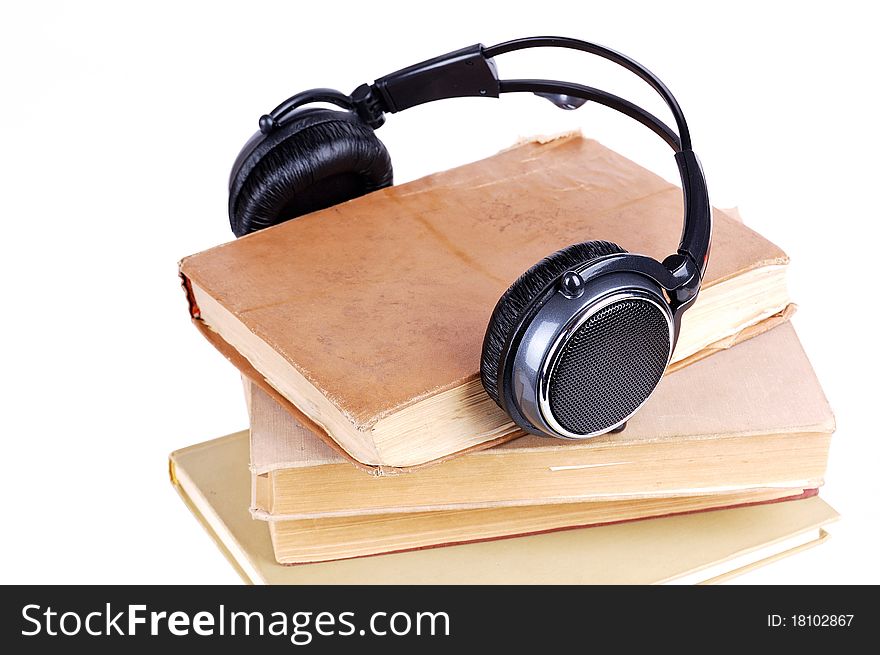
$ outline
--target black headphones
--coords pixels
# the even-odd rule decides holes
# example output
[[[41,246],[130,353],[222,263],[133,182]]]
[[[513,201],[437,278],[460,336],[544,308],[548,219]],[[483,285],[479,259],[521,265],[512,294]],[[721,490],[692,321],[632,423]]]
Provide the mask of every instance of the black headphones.
[[[667,367],[678,337],[681,316],[697,297],[710,250],[712,223],[705,178],[691,144],[687,123],[675,98],[656,76],[629,57],[596,44],[563,37],[531,37],[487,47],[476,44],[403,69],[356,88],[350,95],[329,89],[314,89],[294,95],[259,120],[260,131],[248,141],[233,165],[229,183],[229,218],[236,237],[391,185],[393,176],[389,153],[373,132],[384,123],[384,114],[451,97],[499,97],[502,93],[531,92],[564,109],[576,109],[589,100],[613,108],[652,129],[674,149],[684,194],[684,225],[678,251],[660,262],[605,241],[588,241],[567,247],[541,260],[514,282],[496,304],[484,338],[480,369],[485,392],[523,429],[534,434],[580,439],[622,429],[653,391]],[[620,65],[643,79],[665,100],[675,120],[677,133],[650,113],[617,96],[584,85],[550,80],[499,80],[493,58],[509,52],[534,47],[561,47],[592,53]],[[344,109],[302,108],[312,103],[329,103]]]

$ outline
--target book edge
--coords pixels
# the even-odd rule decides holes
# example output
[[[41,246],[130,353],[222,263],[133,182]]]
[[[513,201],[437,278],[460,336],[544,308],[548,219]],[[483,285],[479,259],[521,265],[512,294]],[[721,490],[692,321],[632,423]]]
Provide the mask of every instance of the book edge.
[[[226,537],[234,540],[238,538],[236,534],[226,522],[224,516],[213,508],[213,504],[208,502],[207,507],[214,515],[220,526],[216,530],[206,526],[209,534],[223,553],[230,561],[237,570],[239,570],[234,553],[226,547]],[[805,500],[806,503],[818,503],[817,508],[812,514],[817,515],[821,509],[826,518],[815,516],[812,525],[818,525],[823,526],[840,516],[834,509],[817,497],[813,500]],[[269,584],[271,578],[277,577],[272,569],[261,565],[256,565],[256,570],[253,578],[243,576],[244,582],[252,584]],[[172,482],[181,498],[191,510],[196,519],[204,525],[202,509],[188,504],[188,490],[177,485],[186,485],[178,479],[182,476],[172,475]],[[216,445],[217,439],[191,447],[174,451],[171,455],[169,464],[171,471],[175,471],[176,460],[179,454],[191,452],[197,449],[212,450],[211,446]],[[730,558],[725,556],[707,561],[706,565],[698,568],[702,569],[712,564],[728,562]],[[276,564],[272,564],[279,572],[292,567],[284,567]],[[809,529],[807,526],[800,529],[786,534],[790,535]],[[251,556],[251,552],[245,551],[244,555]],[[193,481],[194,489],[200,489]],[[284,584],[286,580],[275,580]],[[233,438],[240,435],[229,435]],[[763,544],[772,543],[766,540]],[[773,542],[779,542],[777,537]],[[650,583],[657,583],[656,579]],[[181,464],[181,468],[186,468]]]
[[[490,542],[513,538],[532,536],[572,530],[587,529],[681,516],[785,502],[802,500],[818,496],[819,488],[803,489],[793,487],[790,491],[799,493],[772,499],[728,504],[702,508],[668,512],[660,514],[588,523],[568,525],[544,529],[525,531],[493,536],[454,540],[434,544],[389,550],[382,550],[367,554],[294,562],[283,562],[277,559],[276,540],[276,532],[283,521],[273,521],[269,522],[273,551],[276,555],[276,562],[283,566],[291,566],[357,559],[379,555],[387,555],[460,545]]]
[[[248,360],[218,334],[212,330],[196,315],[191,318],[194,325],[210,344],[224,356],[242,375],[268,395],[289,413],[347,461],[368,474],[380,476],[406,473],[441,463],[468,453],[490,448],[512,440],[523,435],[519,432],[511,433],[432,460],[413,465],[401,466],[360,461],[347,452],[336,440],[267,382]],[[706,348],[688,358],[688,363],[692,363],[722,350],[728,349],[766,332],[775,327],[788,321],[795,310],[795,305],[790,304],[783,311],[741,330],[736,334]],[[671,369],[672,374],[684,365]]]
[[[219,440],[209,441],[185,448],[173,451],[168,457],[168,471],[171,484],[183,502],[245,584],[252,585],[263,583],[256,567],[254,567],[256,575],[250,575],[229,547],[219,531],[212,523],[206,515],[206,510],[201,508],[199,503],[192,497],[189,486],[198,491],[198,486],[191,481],[184,468],[179,467],[180,455],[211,448]],[[230,537],[233,537],[224,520],[214,512],[214,520],[225,528]],[[236,433],[222,438],[231,440],[242,433]],[[247,552],[242,548],[242,558],[247,558]],[[210,509],[210,503],[206,503]]]
[[[702,581],[695,584],[702,586],[722,584],[740,576],[785,558],[810,549],[827,541],[831,535],[825,529],[826,523],[818,528],[818,536],[810,541],[781,551],[742,566],[733,569]],[[836,522],[840,517],[832,518],[828,523]],[[808,528],[805,533],[817,528]]]

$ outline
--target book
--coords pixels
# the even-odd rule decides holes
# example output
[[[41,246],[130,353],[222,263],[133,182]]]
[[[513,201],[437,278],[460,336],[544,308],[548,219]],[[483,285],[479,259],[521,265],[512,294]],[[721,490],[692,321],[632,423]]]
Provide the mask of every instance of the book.
[[[244,432],[179,450],[170,455],[169,466],[171,480],[183,500],[245,582],[256,584],[643,584],[670,582],[706,583],[721,582],[733,576],[823,542],[828,537],[823,527],[837,519],[838,514],[818,497],[555,532],[507,539],[329,562],[288,566],[275,562],[267,524],[252,519],[247,509],[250,483],[248,468],[248,441]]]
[[[253,483],[252,508],[256,517],[268,520],[298,520],[378,514],[478,509],[595,501],[620,501],[677,496],[692,496],[762,489],[813,489],[822,485],[835,418],[790,322],[722,353],[707,358],[663,379],[654,395],[623,432],[581,441],[563,441],[529,435],[490,449],[476,451],[417,471],[367,476],[298,423],[257,387],[250,389]]]
[[[328,561],[544,533],[559,530],[605,525],[659,517],[804,498],[816,495],[817,489],[808,490],[780,488],[695,496],[653,498],[619,501],[603,501],[510,507],[334,517],[297,520],[269,520],[269,530],[276,561],[283,564],[297,564]]]
[[[676,249],[682,214],[681,189],[599,144],[575,135],[540,143],[529,142],[474,163],[370,194],[185,258],[179,266],[192,318],[203,334],[245,374],[348,457],[368,467],[413,467],[505,441],[522,434],[483,390],[478,375],[482,339],[496,301],[515,278],[538,260],[569,244],[592,239],[610,239],[630,251],[661,258]],[[699,299],[685,315],[671,370],[783,321],[790,304],[785,282],[787,258],[779,248],[723,212],[715,211],[713,253]]]

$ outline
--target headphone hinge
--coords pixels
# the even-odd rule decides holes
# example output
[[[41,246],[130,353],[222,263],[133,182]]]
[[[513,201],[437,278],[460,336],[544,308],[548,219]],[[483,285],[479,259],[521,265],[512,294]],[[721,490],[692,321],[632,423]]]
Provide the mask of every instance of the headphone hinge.
[[[373,129],[377,129],[383,125],[385,121],[384,113],[385,109],[380,96],[376,91],[375,86],[371,86],[366,84],[360,84],[351,94],[351,99],[357,114],[363,121]]]
[[[676,281],[676,285],[668,290],[674,308],[681,306],[686,306],[695,299],[699,291],[701,282],[700,268],[688,251],[680,249],[677,253],[669,256],[663,262],[664,267],[668,270]]]

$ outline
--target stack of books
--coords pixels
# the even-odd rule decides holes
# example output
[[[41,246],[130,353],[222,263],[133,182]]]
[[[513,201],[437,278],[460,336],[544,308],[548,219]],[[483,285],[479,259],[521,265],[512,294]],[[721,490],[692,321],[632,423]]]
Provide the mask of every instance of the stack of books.
[[[836,513],[818,498],[835,420],[790,321],[794,309],[786,288],[787,258],[782,250],[723,211],[716,211],[712,259],[697,303],[686,315],[672,363],[657,390],[623,432],[572,442],[523,435],[483,391],[478,374],[482,335],[496,301],[521,270],[569,243],[602,238],[656,258],[675,249],[682,198],[678,188],[592,140],[571,136],[524,143],[493,157],[332,207],[184,259],[180,268],[192,318],[199,330],[242,374],[251,430],[171,453],[171,480],[248,582],[685,582],[716,580],[821,541]]]

